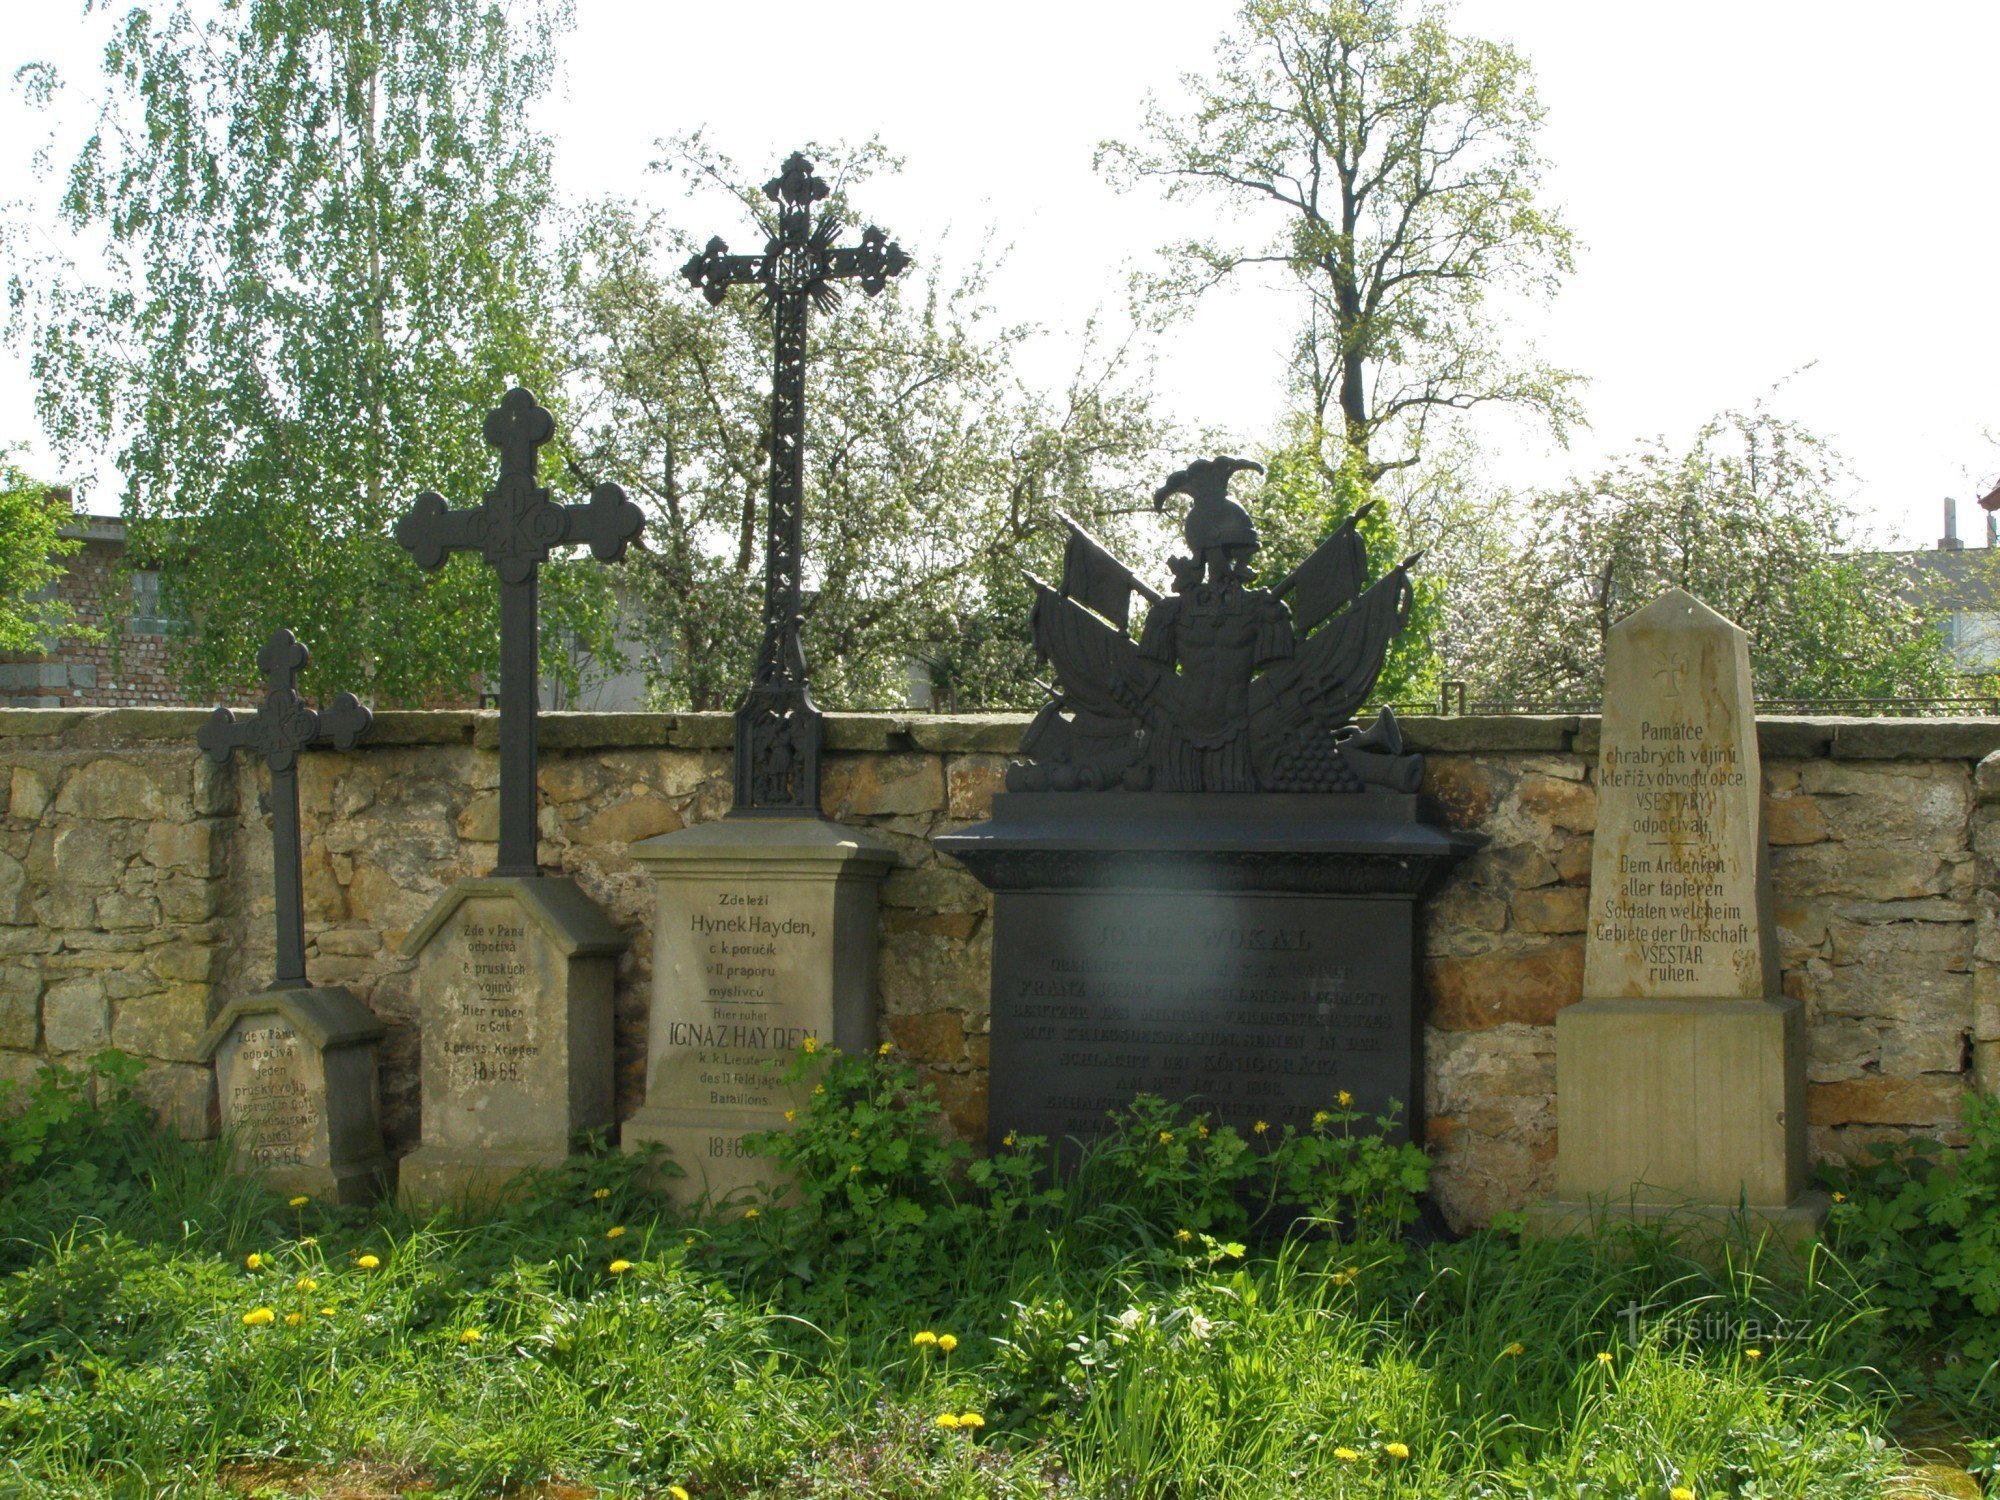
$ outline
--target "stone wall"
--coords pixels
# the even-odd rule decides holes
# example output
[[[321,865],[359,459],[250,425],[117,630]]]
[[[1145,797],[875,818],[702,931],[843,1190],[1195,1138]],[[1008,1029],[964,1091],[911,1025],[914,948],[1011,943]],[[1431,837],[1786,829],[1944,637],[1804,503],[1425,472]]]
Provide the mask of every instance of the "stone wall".
[[[260,761],[215,770],[192,747],[202,714],[178,710],[0,710],[0,1078],[116,1045],[155,1060],[146,1083],[162,1109],[190,1129],[209,1128],[211,1088],[194,1043],[223,996],[258,984],[271,963],[267,778]],[[2000,1088],[2000,758],[2000,721],[1769,720],[1759,723],[1785,985],[1810,1014],[1810,1137],[1821,1157],[1905,1133],[1952,1135],[1967,1087]],[[1430,1010],[1427,1126],[1446,1212],[1465,1225],[1550,1191],[1555,1145],[1553,1018],[1579,995],[1595,799],[1592,719],[1408,719],[1408,739],[1432,757],[1428,788],[1442,818],[1491,840],[1426,908],[1423,939]],[[486,870],[494,857],[497,763],[491,713],[382,713],[371,742],[349,755],[312,751],[302,759],[309,973],[316,982],[346,984],[389,1023],[384,1096],[393,1150],[417,1139],[416,1028],[403,936],[454,878]],[[823,794],[829,815],[876,831],[902,860],[882,887],[880,999],[883,1035],[920,1063],[962,1132],[984,1130],[989,919],[986,892],[929,840],[984,816],[1024,719],[848,714],[831,718]],[[541,862],[577,877],[635,938],[619,972],[619,1114],[639,1104],[650,959],[650,891],[625,849],[633,841],[723,814],[729,803],[729,719],[719,715],[545,715]]]

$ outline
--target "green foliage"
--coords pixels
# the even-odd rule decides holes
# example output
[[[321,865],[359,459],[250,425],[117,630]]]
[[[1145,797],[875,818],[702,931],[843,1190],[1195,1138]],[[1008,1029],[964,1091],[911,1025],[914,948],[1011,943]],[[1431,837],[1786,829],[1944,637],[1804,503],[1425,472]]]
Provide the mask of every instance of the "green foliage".
[[[178,0],[156,9],[88,5],[108,22],[99,118],[62,182],[61,227],[103,254],[106,273],[93,281],[74,264],[31,264],[11,280],[15,338],[29,351],[43,421],[63,456],[83,462],[116,443],[134,554],[160,560],[164,608],[189,627],[177,640],[188,685],[214,691],[251,682],[250,656],[276,625],[291,626],[314,648],[319,682],[400,703],[463,693],[496,668],[496,594],[490,568],[462,558],[432,579],[418,573],[390,530],[421,489],[436,489],[458,506],[476,502],[495,472],[479,423],[512,379],[547,392],[551,283],[540,232],[551,202],[547,143],[523,124],[550,79],[553,34],[568,15],[561,0],[501,6],[489,0]],[[542,589],[551,671],[566,669],[565,637],[602,638],[609,588],[595,563],[547,568]],[[39,63],[26,71],[31,97],[56,105],[63,81]]]
[[[1947,1384],[2000,1394],[2000,1100],[1969,1094],[1964,1103],[1965,1146],[1948,1153],[1937,1142],[1872,1143],[1858,1161],[1822,1173],[1837,1195],[1829,1220],[1832,1243],[1874,1287],[1873,1298],[1893,1328],[1942,1343],[1949,1355],[1941,1370]]]
[[[63,575],[61,559],[80,550],[80,541],[60,535],[60,529],[73,519],[67,492],[35,481],[9,459],[7,450],[0,447],[0,652],[42,651],[48,639],[74,633],[73,611],[59,599],[34,597]]]
[[[1854,514],[1841,499],[1844,466],[1823,438],[1766,410],[1726,412],[1707,423],[1684,455],[1656,444],[1619,460],[1595,478],[1531,495],[1509,529],[1494,538],[1490,566],[1467,575],[1451,597],[1446,659],[1480,696],[1538,701],[1594,700],[1601,690],[1603,637],[1619,620],[1673,586],[1692,593],[1748,632],[1757,692],[1766,697],[1930,696],[1946,691],[1947,666],[1935,633],[1925,629],[1911,580],[1891,559],[1854,550]]]
[[[804,610],[816,699],[831,707],[864,708],[904,703],[912,658],[927,661],[946,701],[959,708],[1020,706],[1037,701],[1022,568],[1059,569],[1062,510],[1115,536],[1166,471],[1167,430],[1151,413],[1146,372],[1132,341],[1107,341],[1094,329],[1066,386],[1052,395],[1028,386],[1015,370],[1037,329],[1001,323],[987,302],[988,264],[952,266],[949,246],[915,246],[916,267],[872,300],[848,286],[833,309],[812,315],[804,533],[812,576]],[[759,648],[769,444],[771,325],[754,290],[738,289],[716,307],[691,294],[678,269],[702,241],[621,204],[600,204],[581,217],[573,237],[565,345],[577,351],[573,383],[585,415],[584,466],[616,480],[652,511],[648,552],[627,570],[640,595],[639,639],[655,695],[664,707],[734,708]],[[701,209],[731,241],[754,242],[770,206],[746,172],[696,137],[670,143],[669,170],[690,187],[727,188],[735,204]],[[835,191],[824,210],[862,224],[865,183],[894,162],[875,144],[809,150]]]
[[[1308,310],[1296,342],[1292,372],[1304,412],[1362,454],[1370,479],[1419,462],[1432,426],[1475,406],[1499,402],[1541,414],[1560,432],[1575,416],[1574,375],[1533,361],[1508,360],[1489,298],[1549,297],[1573,266],[1571,232],[1539,195],[1545,163],[1537,143],[1544,116],[1527,60],[1507,44],[1453,34],[1446,6],[1402,0],[1249,0],[1219,45],[1213,75],[1186,80],[1193,98],[1181,113],[1149,102],[1145,145],[1105,143],[1098,164],[1120,184],[1157,178],[1169,197],[1217,195],[1230,223],[1271,228],[1258,245],[1204,239],[1170,249],[1178,266],[1160,279],[1165,292],[1195,295],[1246,266],[1283,265],[1306,296]]]

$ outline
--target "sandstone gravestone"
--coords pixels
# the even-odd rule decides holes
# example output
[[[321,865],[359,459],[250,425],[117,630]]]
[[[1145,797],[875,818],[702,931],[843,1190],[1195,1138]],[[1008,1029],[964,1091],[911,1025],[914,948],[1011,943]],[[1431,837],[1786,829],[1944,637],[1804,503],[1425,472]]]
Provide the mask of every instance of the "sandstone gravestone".
[[[657,902],[645,1105],[622,1128],[625,1147],[663,1143],[687,1175],[663,1184],[683,1202],[770,1182],[771,1163],[744,1150],[744,1134],[783,1127],[785,1111],[801,1102],[781,1080],[807,1036],[852,1051],[875,1045],[876,892],[895,855],[865,834],[815,817],[726,818],[634,844],[632,854],[654,877]]]
[[[568,1156],[578,1136],[614,1125],[612,1049],[615,966],[627,940],[573,880],[498,876],[460,880],[407,939],[406,952],[420,957],[422,1144],[401,1163],[401,1192],[414,1201],[433,1201],[489,1191],[524,1169],[556,1166]]]
[[[223,1122],[233,1133],[240,1160],[277,1191],[344,1203],[370,1202],[381,1194],[387,1165],[381,1133],[376,1049],[385,1029],[381,1021],[348,991],[338,988],[275,989],[232,1001],[220,1012],[201,1040],[200,1055],[215,1066]]]
[[[1746,635],[1694,597],[1675,589],[1613,627],[1606,640],[1604,709],[1597,769],[1599,797],[1586,942],[1584,998],[1558,1015],[1558,1201],[1538,1215],[1544,1228],[1579,1227],[1605,1211],[1641,1217],[1748,1215],[1787,1229],[1816,1224],[1819,1200],[1805,1193],[1804,1030],[1800,1004],[1780,993],[1761,817],[1761,772]]]

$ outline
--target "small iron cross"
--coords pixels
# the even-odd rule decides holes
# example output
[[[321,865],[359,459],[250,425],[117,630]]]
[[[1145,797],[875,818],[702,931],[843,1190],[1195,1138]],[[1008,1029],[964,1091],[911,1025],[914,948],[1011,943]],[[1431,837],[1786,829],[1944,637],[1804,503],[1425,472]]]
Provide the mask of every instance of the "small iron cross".
[[[350,693],[342,693],[325,710],[310,710],[295,689],[296,674],[309,664],[310,654],[289,630],[280,628],[260,652],[256,662],[265,679],[265,698],[249,719],[239,720],[227,707],[218,707],[196,736],[200,749],[219,765],[226,765],[236,749],[246,749],[265,758],[271,774],[276,934],[276,961],[272,988],[295,988],[307,985],[304,956],[300,823],[297,769],[298,752],[308,745],[329,742],[341,751],[350,750],[370,728],[373,715]]]
[[[643,514],[616,483],[598,483],[586,504],[558,505],[537,481],[538,449],[554,436],[553,418],[526,389],[515,387],[484,420],[483,438],[502,453],[499,480],[477,507],[453,512],[439,494],[424,491],[396,528],[396,537],[425,572],[440,569],[453,551],[475,550],[500,573],[501,633],[499,843],[494,875],[531,876],[540,874],[536,856],[536,713],[539,687],[538,568],[559,546],[587,543],[598,560],[614,563],[643,526]]]
[[[909,266],[909,257],[878,228],[867,227],[858,247],[834,248],[842,224],[835,212],[823,211],[815,222],[811,209],[831,191],[802,153],[794,153],[763,191],[778,207],[777,233],[767,241],[763,255],[731,255],[720,237],[687,262],[682,273],[714,305],[735,285],[761,285],[775,324],[764,634],[750,690],[736,713],[734,815],[818,816],[822,717],[811,701],[802,638],[802,534],[807,335],[809,307],[828,311],[836,304],[840,280],[857,280],[871,297]]]

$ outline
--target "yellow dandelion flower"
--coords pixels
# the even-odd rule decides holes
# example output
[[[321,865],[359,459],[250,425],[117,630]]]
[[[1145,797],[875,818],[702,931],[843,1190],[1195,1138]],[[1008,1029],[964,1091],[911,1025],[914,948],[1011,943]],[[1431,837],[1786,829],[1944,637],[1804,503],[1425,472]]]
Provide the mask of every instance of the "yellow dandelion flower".
[[[1208,1139],[1210,1135],[1210,1131],[1205,1123],[1198,1123],[1195,1128],[1195,1132],[1198,1138],[1204,1140]]]
[[[607,1187],[599,1187],[593,1191],[592,1198],[600,1202],[607,1200],[611,1195],[611,1190]]]
[[[964,1429],[980,1429],[985,1425],[983,1415],[976,1412],[967,1412],[959,1414],[958,1421],[959,1426]]]
[[[336,1315],[336,1309],[331,1306],[326,1306],[319,1309],[320,1315],[324,1317],[332,1317]]]
[[[893,1043],[884,1040],[877,1048],[877,1055],[880,1057],[885,1057],[889,1055],[893,1048]]]
[[[1002,1138],[1002,1146],[1009,1148],[1015,1147],[1016,1142],[1016,1137],[1014,1133],[1010,1132]]]
[[[311,1278],[302,1276],[295,1283],[295,1289],[302,1292],[309,1293],[317,1290],[317,1282]]]
[[[796,1109],[787,1109],[784,1113],[783,1117],[788,1123],[794,1121],[796,1117]]]
[[[288,1327],[299,1327],[304,1321],[304,1315],[295,1311],[287,1314],[284,1321]]]
[[[373,1270],[379,1268],[381,1263],[378,1257],[372,1254],[364,1254],[357,1258],[355,1263],[361,1270]]]
[[[288,1206],[294,1209],[302,1208],[311,1202],[309,1195],[297,1195],[290,1198]]]
[[[1669,1500],[1696,1500],[1696,1493],[1690,1486],[1673,1486],[1669,1492]]]
[[[606,1238],[613,1239],[623,1237],[626,1232],[625,1227],[621,1225],[610,1227],[606,1232]]]
[[[1253,1126],[1253,1132],[1260,1136],[1268,1133],[1270,1127],[1267,1121],[1261,1120],[1257,1120]]]
[[[760,1210],[754,1207],[746,1209],[743,1217],[747,1220],[752,1220],[760,1217]]]
[[[858,1140],[861,1136],[861,1130],[858,1127],[850,1129],[849,1136],[850,1140]]]
[[[1351,1447],[1343,1445],[1337,1447],[1333,1450],[1335,1458],[1344,1462],[1354,1462],[1359,1460],[1362,1456],[1359,1451]]]
[[[1322,1127],[1331,1122],[1332,1116],[1328,1111],[1316,1111],[1312,1118],[1312,1124],[1316,1127]]]
[[[1510,1342],[1501,1352],[1504,1357],[1517,1358],[1525,1353],[1524,1345],[1519,1342]]]
[[[266,1326],[274,1322],[276,1318],[274,1310],[269,1307],[259,1307],[243,1315],[241,1321],[245,1326],[254,1327]]]
[[[823,1096],[825,1092],[824,1086],[816,1083],[812,1091],[815,1096]]]
[[[1169,1131],[1163,1130],[1158,1133],[1158,1142],[1163,1145],[1171,1143],[1174,1138],[1173,1133]]]
[[[679,1485],[669,1485],[668,1494],[672,1500],[691,1500],[688,1490]]]
[[[259,1253],[254,1252],[245,1257],[245,1268],[252,1271],[260,1270],[267,1264],[266,1259]]]
[[[955,1336],[949,1333],[938,1335],[937,1346],[942,1352],[949,1354],[957,1347],[958,1341]]]
[[[1760,1348],[1750,1348],[1745,1350],[1745,1357],[1752,1361],[1762,1360],[1763,1352]]]
[[[923,1330],[915,1334],[912,1339],[913,1346],[921,1347],[935,1345],[938,1341],[937,1335],[933,1331]]]
[[[1191,1230],[1184,1228],[1176,1230],[1175,1237],[1177,1241],[1184,1244],[1191,1242],[1194,1236]]]
[[[1841,1203],[1846,1201],[1846,1195],[1841,1192],[1836,1192],[1832,1194],[1832,1202],[1837,1203]]]
[[[1408,1460],[1411,1455],[1411,1450],[1407,1445],[1399,1441],[1395,1441],[1384,1444],[1384,1452],[1392,1460],[1399,1462]]]
[[[684,1245],[690,1247],[694,1245],[697,1239],[694,1234],[689,1234],[684,1237]]]
[[[1612,1364],[1615,1356],[1609,1351],[1600,1351],[1595,1356],[1598,1363],[1603,1366],[1608,1366]]]
[[[850,1175],[859,1173],[862,1169],[859,1163],[850,1164],[848,1171]]]
[[[462,1345],[471,1345],[482,1341],[483,1335],[479,1329],[469,1327],[460,1331],[456,1340]]]
[[[609,1273],[615,1275],[621,1275],[633,1268],[633,1263],[625,1259],[614,1259],[608,1266]]]
[[[1352,1105],[1354,1099],[1350,1091],[1342,1090],[1337,1093],[1336,1098],[1338,1106],[1344,1109]]]
[[[817,1053],[820,1044],[818,1037],[809,1034],[804,1040],[802,1045],[804,1052],[810,1055]]]
[[[955,1430],[961,1425],[959,1416],[955,1413],[948,1412],[938,1415],[935,1419],[935,1425],[942,1428]]]

